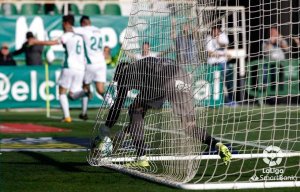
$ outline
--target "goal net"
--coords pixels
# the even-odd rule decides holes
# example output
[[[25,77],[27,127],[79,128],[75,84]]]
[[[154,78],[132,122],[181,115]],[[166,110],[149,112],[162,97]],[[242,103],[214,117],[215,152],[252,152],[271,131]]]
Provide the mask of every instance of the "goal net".
[[[300,38],[299,33],[299,2],[262,0],[253,2],[249,1],[194,0],[134,0],[116,71],[109,88],[115,90],[114,103],[110,109],[104,107],[100,109],[93,129],[90,148],[87,159],[92,166],[103,166],[169,185],[187,189],[231,189],[244,188],[299,187],[300,134],[299,109],[300,88],[299,57]],[[224,162],[221,157],[221,150],[216,143],[223,143],[233,155],[230,163]]]

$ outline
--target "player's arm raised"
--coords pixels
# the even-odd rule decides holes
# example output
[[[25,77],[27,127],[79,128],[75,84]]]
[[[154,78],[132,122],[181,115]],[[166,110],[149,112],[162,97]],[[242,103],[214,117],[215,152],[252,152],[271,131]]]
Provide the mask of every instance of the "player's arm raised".
[[[38,45],[51,46],[60,44],[60,41],[58,40],[41,41],[34,39],[32,40],[31,40],[27,43],[30,45]]]

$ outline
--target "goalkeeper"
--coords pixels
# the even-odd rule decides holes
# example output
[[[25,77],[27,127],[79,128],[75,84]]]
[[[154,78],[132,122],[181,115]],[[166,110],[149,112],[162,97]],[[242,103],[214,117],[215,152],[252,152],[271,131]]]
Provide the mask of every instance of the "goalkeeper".
[[[207,145],[211,149],[218,147],[220,156],[226,165],[231,160],[231,154],[227,147],[208,134],[206,130],[201,128],[196,127],[195,116],[194,112],[191,79],[189,75],[179,66],[174,64],[173,60],[161,58],[148,57],[132,63],[120,63],[117,68],[115,73],[114,80],[117,84],[117,96],[113,105],[110,109],[104,126],[100,126],[100,139],[98,136],[92,144],[92,148],[102,148],[103,142],[109,140],[110,128],[112,128],[117,121],[122,107],[129,90],[136,89],[140,91],[129,108],[129,112],[130,121],[129,125],[125,128],[124,132],[130,134],[134,145],[137,151],[138,161],[141,162],[140,166],[149,166],[149,165],[145,158],[144,125],[144,118],[148,109],[152,108],[157,109],[162,108],[162,106],[166,100],[172,103],[173,113],[181,119],[182,128],[183,126],[189,135],[195,137]]]

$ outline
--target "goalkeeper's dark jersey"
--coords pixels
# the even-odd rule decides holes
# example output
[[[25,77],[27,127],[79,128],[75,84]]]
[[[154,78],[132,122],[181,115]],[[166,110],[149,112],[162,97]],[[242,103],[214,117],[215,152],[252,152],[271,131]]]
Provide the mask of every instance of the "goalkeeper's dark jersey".
[[[117,82],[117,96],[115,100],[114,104],[110,109],[106,122],[106,126],[111,127],[115,124],[119,116],[121,108],[126,98],[128,91],[134,89],[139,90],[138,98],[143,102],[155,102],[156,100],[160,100],[166,96],[167,92],[174,91],[172,90],[166,90],[165,84],[175,77],[182,70],[178,65],[175,65],[173,60],[162,58],[157,58],[149,57],[137,61],[132,63],[120,63],[117,68],[114,78],[114,81]]]

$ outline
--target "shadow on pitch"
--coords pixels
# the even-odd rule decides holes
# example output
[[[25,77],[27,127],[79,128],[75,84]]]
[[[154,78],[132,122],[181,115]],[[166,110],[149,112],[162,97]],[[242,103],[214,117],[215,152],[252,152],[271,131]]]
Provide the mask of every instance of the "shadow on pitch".
[[[40,166],[38,165],[50,166],[54,167],[62,171],[71,172],[78,172],[82,173],[83,172],[87,173],[108,174],[115,174],[115,172],[104,168],[99,168],[90,166],[86,161],[84,155],[81,160],[77,160],[77,162],[67,161],[64,162],[56,160],[48,156],[41,153],[23,151],[17,153],[21,154],[25,156],[28,156],[38,161],[39,162],[33,162],[35,161],[29,162],[25,162],[20,159],[15,159],[15,161],[2,162],[0,162],[4,164],[23,165],[33,165]]]
[[[38,153],[32,152],[20,152],[20,153],[31,157],[36,160],[38,160],[41,164],[50,165],[55,167],[63,171],[72,172],[86,172],[86,170],[84,170],[77,167],[80,166],[87,166],[89,165],[85,162],[61,162],[49,157],[46,155]]]

